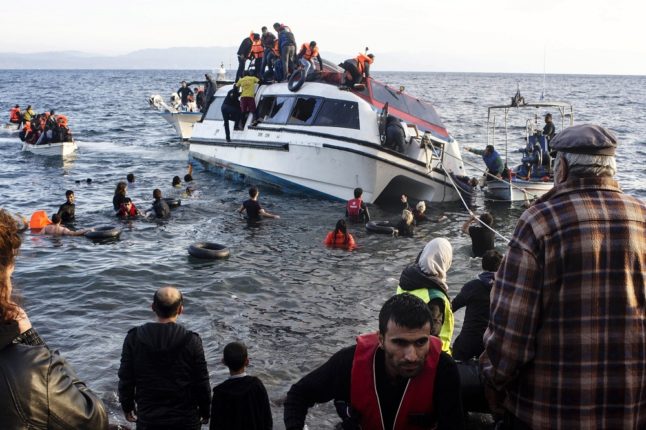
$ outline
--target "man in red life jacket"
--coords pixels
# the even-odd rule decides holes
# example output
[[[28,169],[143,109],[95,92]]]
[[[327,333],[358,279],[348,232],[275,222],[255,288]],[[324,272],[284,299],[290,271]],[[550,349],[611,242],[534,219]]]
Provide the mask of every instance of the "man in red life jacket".
[[[343,421],[342,429],[396,430],[431,429],[464,429],[462,406],[460,395],[460,380],[456,364],[448,354],[441,351],[441,340],[431,335],[431,312],[422,300],[410,294],[401,294],[391,297],[383,306],[379,315],[379,332],[358,336],[356,345],[341,350],[320,367],[307,375],[290,388],[284,404],[284,421],[287,430],[302,429],[308,409],[316,403],[324,403],[334,398],[336,409]]]
[[[370,222],[370,217],[368,209],[366,205],[362,200],[362,196],[363,192],[362,188],[354,188],[354,199],[348,200],[346,207],[346,216],[350,222],[365,222]]]
[[[22,118],[21,113],[20,107],[16,104],[13,108],[10,109],[10,115],[9,122],[12,123],[18,124],[20,123]]]

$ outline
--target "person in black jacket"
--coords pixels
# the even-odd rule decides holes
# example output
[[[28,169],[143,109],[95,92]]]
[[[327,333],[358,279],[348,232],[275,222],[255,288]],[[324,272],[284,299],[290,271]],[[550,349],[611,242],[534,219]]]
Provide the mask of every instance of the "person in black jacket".
[[[20,230],[14,218],[4,210],[0,209],[0,429],[53,429],[108,430],[108,420],[105,408],[101,400],[79,379],[70,365],[55,351],[50,350],[32,326],[26,313],[14,300],[12,293],[11,275],[14,269],[15,261],[21,243]]]
[[[153,201],[152,209],[154,213],[156,218],[166,219],[170,217],[170,208],[166,202],[162,198],[162,194],[160,189],[155,189],[153,192],[154,203]]]
[[[488,325],[490,310],[490,294],[495,274],[499,267],[503,257],[497,250],[489,250],[482,256],[482,267],[484,271],[476,278],[466,283],[458,294],[451,302],[451,306],[454,313],[459,309],[466,306],[465,314],[461,332],[455,340],[452,349],[453,359],[465,361],[478,356],[484,351],[483,337]]]
[[[193,91],[187,86],[187,82],[186,81],[182,81],[181,83],[181,87],[178,89],[177,93],[180,97],[182,106],[186,106],[188,103],[188,98],[193,95]]]
[[[246,62],[250,55],[251,50],[253,43],[253,36],[254,34],[252,30],[251,34],[242,41],[237,52],[237,55],[239,64],[235,79],[236,83],[241,77],[243,77],[246,66]]]
[[[58,214],[60,216],[63,223],[69,223],[74,222],[75,218],[75,205],[74,203],[75,199],[74,190],[66,190],[66,202],[59,207]]]
[[[493,216],[489,213],[485,212],[477,218],[473,213],[465,222],[462,226],[462,231],[470,236],[472,241],[472,252],[474,257],[482,257],[487,250],[495,249],[494,240],[495,242],[495,234],[491,227],[493,226]],[[483,226],[477,225],[471,226],[471,224],[476,222],[477,221]]]
[[[272,429],[273,424],[269,400],[265,387],[260,379],[246,374],[246,368],[249,363],[248,355],[246,346],[240,342],[233,342],[226,345],[223,352],[223,362],[229,369],[230,377],[213,389],[210,430],[265,430]]]
[[[228,91],[226,96],[223,101],[221,108],[222,117],[224,122],[225,136],[227,142],[231,142],[230,135],[230,130],[229,121],[234,121],[234,130],[239,130],[239,122],[241,117],[240,100],[239,102],[240,94],[235,84],[232,89]]]
[[[394,428],[396,423],[401,428],[464,429],[460,390],[460,380],[456,364],[446,352],[441,352],[441,340],[431,335],[431,312],[422,300],[410,294],[398,294],[386,301],[379,314],[379,332],[357,337],[357,346],[347,347],[334,354],[325,364],[304,377],[290,388],[284,403],[284,422],[287,430],[303,429],[307,410],[317,403],[324,403],[334,399],[337,412],[343,421],[342,428],[346,430],[357,429]]]
[[[209,377],[201,339],[198,334],[188,330],[175,323],[183,311],[183,297],[179,290],[168,285],[156,291],[153,297],[152,308],[156,315],[157,322],[144,324],[129,331],[124,341],[119,372],[119,399],[127,421],[137,423],[137,429],[170,429],[199,430],[202,424],[207,424],[210,416],[210,388]]]

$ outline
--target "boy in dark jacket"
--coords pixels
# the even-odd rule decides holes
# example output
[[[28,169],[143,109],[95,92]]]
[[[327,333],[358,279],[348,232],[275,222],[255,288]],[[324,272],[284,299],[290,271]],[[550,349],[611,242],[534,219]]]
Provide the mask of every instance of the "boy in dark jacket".
[[[267,392],[260,378],[246,375],[246,371],[249,361],[246,346],[240,342],[233,342],[226,345],[224,349],[222,362],[229,368],[230,378],[214,388],[211,407],[211,419],[210,430],[222,429],[237,430],[272,429],[272,417]]]

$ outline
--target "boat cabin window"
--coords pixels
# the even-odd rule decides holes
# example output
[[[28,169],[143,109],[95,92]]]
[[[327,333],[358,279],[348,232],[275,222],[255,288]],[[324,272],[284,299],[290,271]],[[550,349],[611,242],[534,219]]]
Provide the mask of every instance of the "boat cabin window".
[[[276,96],[263,96],[259,103],[257,113],[258,117],[263,123],[272,124],[286,124],[289,114],[294,103],[294,97]]]
[[[334,127],[340,127],[356,129],[360,129],[360,125],[358,107],[358,103],[356,102],[329,99],[325,99],[323,102],[314,122],[314,125]]]
[[[206,115],[204,120],[223,120],[221,109],[224,99],[224,97],[216,97],[212,102],[209,107]]]
[[[431,104],[422,101],[400,92],[379,82],[372,81],[371,83],[373,98],[382,103],[388,102],[390,107],[394,108],[400,111],[411,115],[436,125],[442,126],[441,119]]]
[[[297,97],[292,113],[288,121],[289,124],[298,125],[308,125],[312,124],[315,115],[322,103],[322,99],[314,97]]]

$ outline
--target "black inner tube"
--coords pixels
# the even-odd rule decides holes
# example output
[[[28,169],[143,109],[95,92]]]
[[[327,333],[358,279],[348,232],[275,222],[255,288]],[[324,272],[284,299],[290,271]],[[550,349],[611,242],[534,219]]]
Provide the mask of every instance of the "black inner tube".
[[[298,91],[303,85],[306,79],[306,75],[304,69],[296,69],[292,74],[289,79],[288,84],[288,89],[293,92]]]

